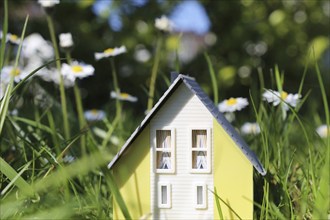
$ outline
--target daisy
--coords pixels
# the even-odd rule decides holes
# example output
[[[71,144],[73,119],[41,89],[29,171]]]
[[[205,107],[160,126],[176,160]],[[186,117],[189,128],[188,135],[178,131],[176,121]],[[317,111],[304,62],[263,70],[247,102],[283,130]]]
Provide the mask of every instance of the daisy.
[[[174,26],[172,22],[169,18],[164,15],[159,18],[156,18],[155,21],[155,27],[160,30],[166,32],[172,32]]]
[[[245,98],[237,97],[239,98],[233,98],[227,99],[221,102],[218,106],[220,112],[232,112],[239,111],[244,108],[248,105],[248,100]]]
[[[63,33],[59,35],[59,44],[61,48],[66,49],[73,47],[74,43],[73,44],[72,34],[70,33]]]
[[[66,163],[72,163],[75,159],[76,158],[70,155],[65,155],[63,158],[63,162]]]
[[[4,66],[1,72],[1,77],[2,83],[8,84],[10,82],[10,78],[13,77],[14,77],[14,81],[17,83],[23,79],[28,75],[28,73],[24,71],[22,71],[22,69],[18,67],[16,68],[13,67],[15,66]]]
[[[266,101],[269,103],[273,103],[273,106],[276,106],[280,104],[283,99],[284,101],[283,108],[287,111],[289,108],[288,104],[293,107],[296,107],[300,100],[301,96],[300,94],[288,94],[287,92],[283,91],[280,93],[278,91],[268,90],[264,92],[262,96],[264,98],[262,99]]]
[[[6,38],[6,44],[9,40],[10,43],[17,45],[19,45],[21,41],[19,37],[16,35],[15,34],[7,33]],[[4,36],[2,31],[0,31],[0,39],[4,38],[2,37]]]
[[[71,65],[64,63],[63,62],[61,71],[62,75],[67,77],[70,79],[74,80],[77,78],[81,79],[94,74],[94,67],[91,65],[86,64],[77,62],[78,61],[73,61]]]
[[[38,71],[36,75],[40,77],[42,79],[47,82],[53,82],[58,85],[60,84],[60,76],[56,68],[47,69],[43,68],[42,70]],[[74,86],[74,84],[75,80],[71,77],[70,79],[68,76],[63,76],[62,74],[63,80],[63,81],[65,88],[69,88]]]
[[[93,110],[88,110],[84,112],[84,117],[85,115],[86,120],[91,121],[98,121],[104,119],[106,115],[104,111],[95,109],[91,109]]]
[[[19,45],[21,41],[21,40],[17,35],[8,33],[7,35],[7,39],[6,37],[7,41],[8,41],[13,44],[15,45]]]
[[[38,0],[38,2],[42,7],[46,8],[50,8],[55,6],[55,5],[60,3],[60,0]]]
[[[316,130],[316,131],[321,138],[325,138],[329,136],[330,134],[330,127],[327,127],[327,125],[323,125],[319,126]]]
[[[102,52],[96,52],[95,55],[95,59],[98,60],[112,56],[116,56],[120,54],[125,53],[127,51],[125,46],[120,46],[122,47],[109,48],[105,50]]]
[[[253,123],[247,122],[242,125],[241,130],[242,134],[246,135],[251,134],[259,134],[260,132],[260,128],[258,124],[259,123]]]
[[[41,35],[37,33],[33,33],[25,38],[23,42],[22,54],[24,58],[28,60],[29,62],[31,59],[35,59],[37,58],[41,59],[41,63],[44,60],[48,60],[53,59],[54,55],[54,50],[52,44],[44,39]]]
[[[131,94],[125,93],[118,93],[114,91],[110,91],[112,92],[110,94],[111,98],[119,99],[117,100],[126,101],[135,102],[139,99],[138,98],[130,95]]]

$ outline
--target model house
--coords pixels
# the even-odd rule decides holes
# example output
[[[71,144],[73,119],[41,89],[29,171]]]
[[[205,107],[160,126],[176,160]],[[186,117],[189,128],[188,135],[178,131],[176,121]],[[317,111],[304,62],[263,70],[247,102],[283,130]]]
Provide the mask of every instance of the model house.
[[[116,183],[132,217],[136,219],[151,212],[151,219],[219,219],[214,192],[221,198],[220,205],[224,219],[238,219],[237,215],[243,219],[253,219],[253,166],[262,176],[267,173],[257,158],[237,132],[218,110],[214,104],[193,78],[178,74],[168,89],[140,124],[108,166],[113,173]],[[114,219],[124,219],[120,209],[114,200]]]

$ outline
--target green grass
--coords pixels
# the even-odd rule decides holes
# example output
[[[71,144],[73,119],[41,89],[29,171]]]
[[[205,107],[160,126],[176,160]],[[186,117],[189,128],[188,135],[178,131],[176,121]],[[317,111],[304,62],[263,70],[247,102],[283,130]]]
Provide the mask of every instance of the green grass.
[[[24,103],[18,116],[13,116],[9,113],[14,109],[16,100],[31,96],[27,89],[40,83],[35,78],[31,78],[38,70],[55,62],[59,65],[60,58],[50,61],[29,74],[26,79],[15,85],[12,79],[0,103],[0,219],[27,219],[31,218],[50,219],[112,219],[112,198],[116,200],[126,218],[130,220],[130,213],[117,188],[111,172],[105,167],[130,134],[138,121],[134,119],[135,115],[125,108],[120,116],[108,117],[102,121],[94,123],[85,123],[82,118],[82,109],[79,117],[74,110],[74,104],[67,101],[68,106],[64,109],[56,98],[56,94],[46,94],[52,102],[46,107],[28,103]],[[255,173],[254,179],[255,202],[254,219],[327,219],[329,214],[329,159],[330,137],[322,139],[315,133],[315,118],[325,118],[323,123],[329,125],[329,112],[326,91],[318,65],[312,68],[306,64],[299,90],[302,94],[307,71],[312,72],[317,79],[322,97],[322,113],[317,112],[299,113],[308,103],[311,91],[304,94],[300,105],[286,112],[265,102],[259,101],[264,89],[263,73],[259,71],[259,96],[250,95],[250,106],[256,120],[262,129],[259,135],[246,137],[247,142],[260,158],[268,173],[263,177]],[[160,56],[158,52],[151,72],[152,78],[150,87],[153,89],[145,99],[149,101],[148,110],[153,102],[154,91]],[[209,67],[215,102],[218,102],[216,77],[209,56],[205,53],[205,58]],[[276,85],[266,85],[283,91],[284,76],[276,66],[275,73]],[[215,189],[215,202],[220,219],[222,215],[220,204],[224,202],[217,194]],[[4,37],[1,42],[0,59],[0,66],[2,69],[5,58]],[[4,12],[3,34],[7,33],[7,1],[4,1]],[[72,155],[76,158],[71,164],[64,160],[65,155]],[[119,144],[110,142],[113,136],[119,137]],[[61,90],[61,101],[69,100],[62,97],[66,93]],[[27,23],[27,19],[22,32],[23,39]],[[94,130],[101,132],[103,136],[98,135]],[[20,52],[17,53],[16,66]],[[114,103],[113,108],[119,105]],[[117,124],[122,124],[125,128]]]

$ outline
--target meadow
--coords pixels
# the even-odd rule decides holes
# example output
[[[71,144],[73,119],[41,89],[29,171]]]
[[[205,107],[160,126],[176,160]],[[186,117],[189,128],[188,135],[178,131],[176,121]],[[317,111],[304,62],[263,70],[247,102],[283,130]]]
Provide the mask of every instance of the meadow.
[[[9,32],[8,17],[11,11],[7,0],[0,3],[3,7],[0,58],[0,219],[112,219],[112,199],[116,200],[128,220],[131,214],[121,197],[111,172],[107,169],[107,165],[147,113],[170,84],[168,69],[185,74],[180,59],[178,48],[174,50],[171,68],[164,64],[166,59],[162,53],[173,27],[168,17],[157,15],[151,25],[156,33],[149,65],[142,78],[146,85],[141,88],[135,83],[136,79],[121,76],[123,62],[130,62],[128,50],[125,45],[109,48],[104,47],[101,52],[97,49],[86,57],[96,65],[88,64],[75,58],[75,42],[80,36],[73,36],[69,33],[58,33],[58,23],[54,23],[54,9],[60,1],[39,1],[38,7],[43,9],[43,20],[47,29],[43,31],[45,37],[27,32],[31,18],[26,14],[19,36]],[[306,53],[301,72],[295,78],[296,90],[291,93],[287,92],[286,70],[273,63],[271,69],[254,68],[256,73],[252,84],[245,85],[244,90],[235,89],[236,98],[225,97],[224,94],[230,94],[224,85],[228,79],[226,74],[218,74],[218,64],[214,62],[215,52],[204,49],[195,62],[204,63],[204,73],[201,85],[241,134],[254,152],[258,155],[267,172],[264,177],[254,172],[254,219],[329,219],[330,213],[329,175],[330,159],[330,125],[328,77],[320,66],[318,50],[312,47]],[[96,83],[91,78],[96,75],[100,61],[111,79],[106,103],[100,108],[92,108],[90,104],[86,105],[86,90],[83,85]],[[127,91],[140,90],[139,95],[125,93],[122,88],[123,80],[129,86],[125,87]],[[248,104],[240,103],[238,95],[244,97]],[[147,59],[144,55],[138,59]],[[218,210],[220,219],[222,210]],[[216,201],[223,205],[216,196]],[[127,87],[136,87],[131,90]]]

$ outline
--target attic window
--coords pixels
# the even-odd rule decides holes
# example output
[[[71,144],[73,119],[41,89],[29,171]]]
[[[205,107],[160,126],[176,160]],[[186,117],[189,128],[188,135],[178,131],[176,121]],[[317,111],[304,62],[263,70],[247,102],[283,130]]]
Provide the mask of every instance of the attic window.
[[[155,151],[156,153],[155,157],[156,161],[155,160],[156,170],[158,172],[164,172],[168,173],[170,172],[174,172],[174,129],[167,129],[165,130],[156,130],[156,147]]]
[[[210,172],[211,167],[210,160],[210,129],[192,129],[191,132],[191,171],[200,173],[201,172]]]

